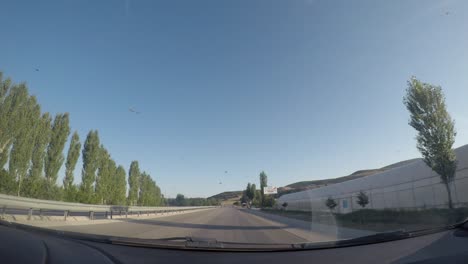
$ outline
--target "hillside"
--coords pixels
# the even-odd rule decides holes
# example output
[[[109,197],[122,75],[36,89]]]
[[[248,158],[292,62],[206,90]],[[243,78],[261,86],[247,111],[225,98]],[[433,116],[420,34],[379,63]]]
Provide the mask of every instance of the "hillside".
[[[420,160],[417,158],[415,159],[411,159],[402,161],[388,165],[378,169],[359,170],[349,175],[330,179],[317,180],[309,181],[304,181],[293,183],[283,187],[278,188],[278,196],[285,194],[297,192],[305,190],[317,188],[328,185],[342,182],[359,178],[364,177],[402,166],[404,166],[415,161]]]
[[[212,196],[207,198],[213,198],[218,200],[223,201],[229,200],[235,198],[240,198],[242,195],[242,191],[226,191],[228,192],[223,192]]]
[[[278,188],[278,194],[275,196],[278,197],[285,194],[297,192],[305,190],[317,188],[328,185],[333,184],[368,176],[388,170],[399,167],[404,166],[420,159],[410,159],[388,165],[384,167],[377,169],[360,170],[356,171],[349,175],[344,176],[335,178],[318,180],[296,182],[285,186]],[[208,198],[215,198],[222,201],[234,201],[239,199],[242,195],[242,191],[232,191],[228,192],[224,192],[210,197]]]

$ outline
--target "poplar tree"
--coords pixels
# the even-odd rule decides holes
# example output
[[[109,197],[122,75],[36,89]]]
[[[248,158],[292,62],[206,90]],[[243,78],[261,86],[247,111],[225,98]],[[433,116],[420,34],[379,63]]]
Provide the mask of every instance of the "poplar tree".
[[[409,125],[413,127],[418,133],[416,137],[417,147],[421,154],[426,165],[439,175],[446,188],[448,199],[448,208],[453,209],[452,192],[450,185],[456,176],[457,162],[453,146],[456,134],[454,122],[446,108],[445,97],[440,86],[437,86],[422,82],[413,77],[408,82],[408,87],[403,101],[405,105],[410,113],[410,118]]]
[[[72,136],[67,155],[65,166],[66,170],[65,171],[65,177],[63,181],[63,185],[65,198],[66,201],[76,201],[76,191],[77,193],[76,186],[73,184],[74,180],[74,172],[79,156],[81,148],[81,145],[78,133],[75,131]]]
[[[131,165],[130,166],[128,180],[129,188],[128,201],[128,205],[136,205],[138,200],[138,196],[140,180],[140,173],[138,161],[132,161]]]
[[[79,190],[79,201],[85,203],[91,203],[94,199],[94,185],[96,178],[96,171],[99,165],[100,145],[98,132],[92,129],[88,134],[83,146],[82,153],[83,166],[82,173],[82,181]]]
[[[28,177],[25,180],[25,195],[29,197],[36,198],[44,198],[45,194],[45,187],[44,168],[46,153],[46,148],[50,140],[51,126],[51,118],[49,113],[44,113],[41,118],[36,124],[35,131],[35,138],[32,155],[31,162],[31,166]]]
[[[51,135],[49,144],[47,150],[47,154],[45,162],[45,166],[46,188],[48,194],[52,195],[51,191],[55,187],[59,171],[64,161],[64,157],[63,152],[67,139],[70,133],[69,118],[68,112],[63,114],[58,114],[55,116],[51,131]]]
[[[24,180],[30,167],[35,138],[35,131],[34,129],[40,117],[40,108],[34,96],[29,97],[27,94],[27,89],[24,83],[17,86],[27,95],[23,105],[19,110],[19,117],[16,121],[19,128],[16,136],[14,140],[9,159],[9,171],[10,177],[16,182],[14,191],[17,196],[22,195],[22,191]]]

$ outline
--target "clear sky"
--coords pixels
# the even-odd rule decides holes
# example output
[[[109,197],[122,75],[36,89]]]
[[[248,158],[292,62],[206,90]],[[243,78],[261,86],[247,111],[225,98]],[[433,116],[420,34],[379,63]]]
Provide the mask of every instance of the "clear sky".
[[[468,1],[439,1],[419,0],[403,1],[223,0],[185,0],[31,1],[2,1],[0,21],[0,69],[16,81],[26,81],[46,112],[70,112],[72,129],[78,131],[83,141],[89,129],[98,129],[101,140],[118,164],[128,167],[132,160],[139,160],[141,169],[150,173],[167,196],[183,193],[188,196],[208,196],[224,191],[242,189],[249,181],[258,183],[259,171],[266,170],[270,185],[281,186],[298,181],[342,176],[359,169],[376,168],[405,159],[419,157],[415,144],[413,129],[407,125],[408,114],[402,103],[407,81],[413,74],[423,81],[441,85],[446,93],[448,108],[456,122],[458,133],[456,146],[468,144]],[[80,181],[81,158],[74,178]],[[142,114],[131,113],[128,107],[133,107]]]

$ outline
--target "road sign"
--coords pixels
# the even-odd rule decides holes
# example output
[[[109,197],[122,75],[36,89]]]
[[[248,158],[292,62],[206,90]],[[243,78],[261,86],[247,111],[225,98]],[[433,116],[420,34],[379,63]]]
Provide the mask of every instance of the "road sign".
[[[264,194],[277,194],[277,187],[271,186],[268,186],[264,187]]]

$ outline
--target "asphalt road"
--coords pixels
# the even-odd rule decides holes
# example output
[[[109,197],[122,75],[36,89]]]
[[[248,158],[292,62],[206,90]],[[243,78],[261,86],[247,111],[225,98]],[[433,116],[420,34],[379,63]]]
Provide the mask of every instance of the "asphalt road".
[[[86,225],[72,226],[64,226],[52,227],[56,229],[77,232],[129,237],[157,239],[157,238],[180,237],[184,237],[188,236],[198,238],[207,238],[225,242],[273,243],[297,243],[306,242],[306,237],[298,235],[288,231],[288,226],[283,223],[272,221],[263,217],[248,212],[247,209],[240,209],[232,207],[220,207],[222,208],[209,209],[201,211],[177,215],[168,216],[151,219],[126,219],[122,221],[111,223]],[[316,238],[321,239],[318,233]]]

